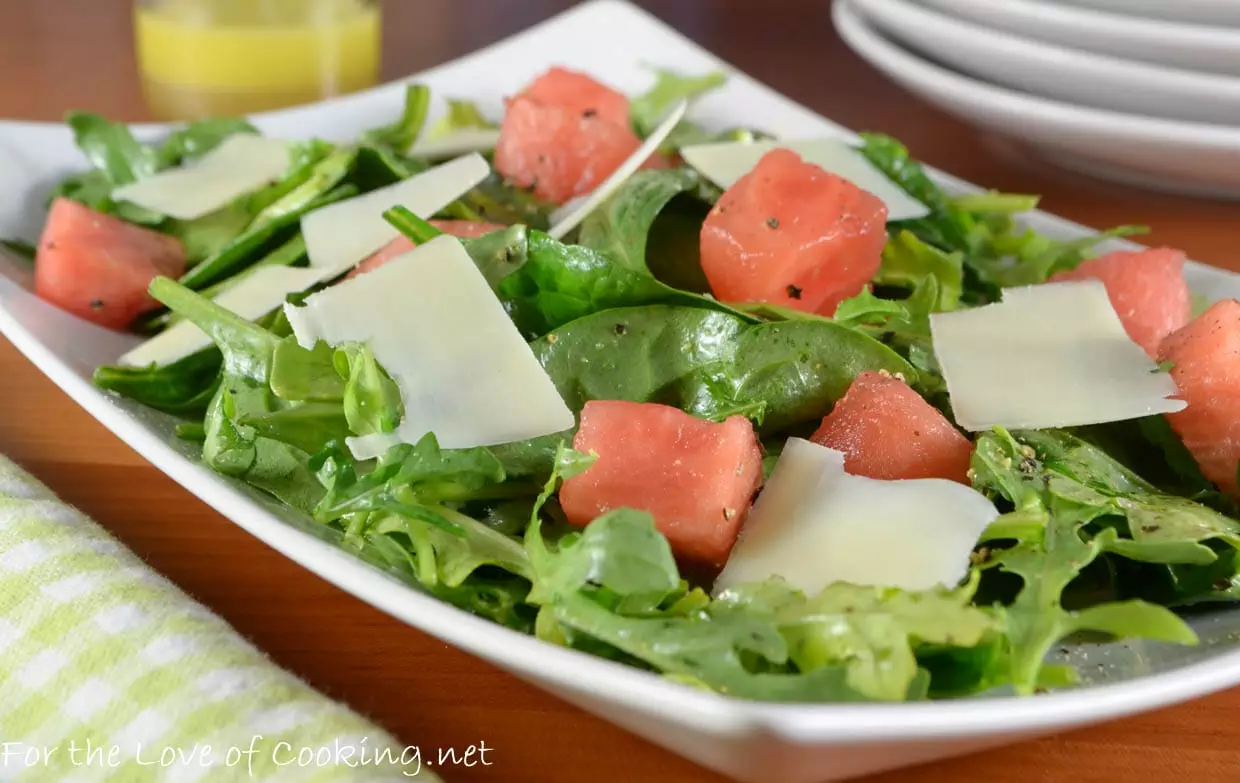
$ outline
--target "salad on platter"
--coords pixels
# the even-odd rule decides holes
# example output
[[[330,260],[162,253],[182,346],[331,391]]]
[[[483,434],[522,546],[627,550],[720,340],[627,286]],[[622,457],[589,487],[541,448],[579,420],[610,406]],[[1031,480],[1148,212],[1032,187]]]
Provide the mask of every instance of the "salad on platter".
[[[742,699],[803,702],[906,701],[1009,690],[1022,695],[1075,684],[1077,672],[1046,659],[1060,645],[1135,638],[1194,645],[1183,609],[1239,597],[1240,301],[1199,305],[1184,282],[1185,253],[1169,248],[1096,253],[1099,241],[1140,231],[1126,226],[1077,241],[1055,241],[1019,223],[1037,198],[1004,193],[948,196],[896,140],[880,134],[780,140],[757,128],[705,128],[685,118],[688,104],[725,83],[724,76],[655,72],[648,92],[628,97],[586,74],[555,66],[506,101],[502,118],[445,95],[433,122],[430,89],[410,84],[400,116],[348,143],[267,138],[242,118],[195,121],[156,144],[139,143],[127,127],[84,112],[66,118],[91,167],[58,184],[38,244],[5,243],[33,260],[37,296],[100,327],[145,335],[140,345],[94,373],[97,386],[178,418],[177,436],[200,445],[203,464],[263,492],[333,532],[339,544],[456,607],[542,640]]]

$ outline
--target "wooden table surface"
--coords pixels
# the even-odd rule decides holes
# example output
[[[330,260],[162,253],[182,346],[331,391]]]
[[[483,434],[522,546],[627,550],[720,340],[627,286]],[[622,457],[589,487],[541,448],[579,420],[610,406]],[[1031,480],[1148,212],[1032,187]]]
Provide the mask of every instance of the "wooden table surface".
[[[639,780],[705,783],[721,779],[382,614],[307,572],[246,534],[158,472],[87,415],[0,337],[0,451],[14,458],[112,531],[156,568],[237,627],[278,662],[327,693],[366,713],[411,745],[463,747],[485,740],[492,766],[443,770],[450,780],[623,783]],[[1134,191],[1057,171],[932,109],[886,81],[848,51],[830,29],[828,0],[650,0],[641,4],[724,58],[787,95],[852,128],[892,132],[929,163],[991,188],[1044,194],[1045,208],[1091,226],[1142,223],[1153,227],[1151,241],[1181,247],[1199,261],[1240,269],[1236,206]],[[1101,727],[873,778],[872,783],[1087,781],[1219,781],[1240,779],[1240,694],[1239,690]],[[86,108],[127,120],[145,119],[133,59],[128,0],[0,0],[0,116],[56,120],[68,108]],[[390,0],[386,4],[384,77],[406,75],[505,37],[572,4],[566,0]]]

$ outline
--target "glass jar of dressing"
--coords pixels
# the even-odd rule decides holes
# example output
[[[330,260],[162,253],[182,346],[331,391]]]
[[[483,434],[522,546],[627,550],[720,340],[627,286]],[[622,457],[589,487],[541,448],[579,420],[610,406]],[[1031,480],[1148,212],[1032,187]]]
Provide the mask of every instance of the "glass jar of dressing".
[[[135,15],[135,37],[138,63],[149,109],[158,120],[181,120],[215,116],[241,115],[306,103],[372,86],[378,80],[381,44],[379,4],[377,0],[137,0]]]

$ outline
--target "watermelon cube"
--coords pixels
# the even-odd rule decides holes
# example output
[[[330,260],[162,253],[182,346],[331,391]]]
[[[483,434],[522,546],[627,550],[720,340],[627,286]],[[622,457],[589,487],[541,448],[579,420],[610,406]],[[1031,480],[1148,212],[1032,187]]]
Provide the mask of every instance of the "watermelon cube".
[[[940,478],[966,483],[973,446],[942,414],[900,379],[885,373],[866,371],[857,377],[810,439],[814,442],[845,454],[845,469],[849,474],[884,480]]]
[[[726,561],[762,479],[761,450],[752,423],[739,415],[718,423],[696,418],[676,408],[659,404],[618,401],[589,401],[584,407],[573,447],[578,451],[597,454],[597,461],[584,472],[565,481],[558,497],[569,522],[582,526],[611,510],[625,507],[648,511],[677,555],[696,565],[720,568]]]
[[[765,302],[831,316],[841,301],[859,294],[878,270],[886,238],[887,208],[880,199],[849,182],[801,159],[797,154],[785,149],[774,149],[764,155],[755,168],[736,182],[724,193],[703,223],[700,242],[701,264],[715,297],[727,302]]]
[[[40,298],[84,319],[112,329],[123,329],[141,314],[157,309],[161,306],[147,291],[151,282],[157,275],[178,278],[184,273],[187,263],[185,246],[174,237],[124,221],[116,217],[99,212],[62,196],[54,201],[36,251],[35,290]]]
[[[581,116],[595,117],[615,125],[628,126],[630,122],[630,104],[627,96],[603,84],[583,73],[557,66],[550,69],[537,78],[521,93],[515,98],[525,98],[542,105],[561,107]]]
[[[411,240],[402,235],[392,240],[373,254],[362,261],[346,277],[351,278],[375,269],[413,249],[415,245]],[[445,233],[462,238],[476,238],[496,230],[501,230],[503,226],[480,221],[458,220],[429,220],[432,225]]]
[[[1229,495],[1240,497],[1236,471],[1240,465],[1240,302],[1230,299],[1217,302],[1186,326],[1172,334],[1163,343],[1159,357],[1174,364],[1169,371],[1188,407],[1182,411],[1167,415],[1168,420],[1207,478]]]
[[[1133,252],[1119,251],[1082,262],[1075,270],[1057,273],[1051,277],[1051,281],[1097,279],[1104,284],[1111,302],[1129,336],[1152,356],[1157,356],[1160,345],[1166,336],[1186,325],[1191,317],[1190,294],[1183,273],[1186,257],[1182,251],[1163,247]]]

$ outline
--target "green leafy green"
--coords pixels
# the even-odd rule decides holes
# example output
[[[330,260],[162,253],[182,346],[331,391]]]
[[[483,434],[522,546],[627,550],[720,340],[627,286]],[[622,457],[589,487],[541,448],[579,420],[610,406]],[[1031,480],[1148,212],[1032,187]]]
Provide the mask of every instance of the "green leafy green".
[[[690,168],[642,171],[629,178],[607,201],[587,217],[580,228],[578,244],[606,255],[619,264],[634,270],[647,270],[646,255],[647,242],[656,219],[665,206],[677,195],[695,190],[700,185],[700,177]]]
[[[302,215],[314,209],[354,195],[357,189],[336,187],[349,172],[357,155],[356,150],[344,149],[333,153],[315,164],[313,172],[304,182],[258,212],[243,232],[233,238],[212,255],[188,271],[180,280],[181,284],[192,289],[201,289],[224,279],[249,266],[290,239]]]
[[[824,320],[753,325],[731,314],[703,309],[657,305],[608,310],[576,320],[532,343],[534,351],[571,409],[578,410],[590,399],[618,399],[669,404],[710,419],[738,413],[760,417],[767,432],[823,416],[861,371],[882,369],[915,378],[916,370],[884,345],[856,331]]]
[[[447,136],[459,130],[472,129],[496,129],[497,125],[487,120],[475,103],[469,101],[447,98],[448,109],[447,113],[437,121],[426,133],[427,138],[433,140]]]
[[[1072,269],[1089,255],[1093,246],[1111,237],[1128,236],[1144,230],[1137,227],[1120,227],[1101,233],[1066,242],[1051,239],[1021,226],[1013,215],[1036,206],[1036,200],[1028,196],[991,193],[976,196],[951,198],[940,189],[898,141],[882,134],[864,133],[861,151],[872,163],[913,197],[927,206],[932,214],[922,218],[894,223],[895,228],[909,231],[923,241],[948,253],[962,253],[969,302],[978,303],[997,300],[999,288],[1044,282],[1056,271]]]
[[[158,167],[163,168],[178,165],[188,160],[199,158],[212,150],[229,137],[239,133],[258,134],[258,130],[246,120],[242,118],[221,117],[196,120],[171,134],[160,148],[158,154]]]
[[[409,84],[406,89],[405,104],[401,117],[391,124],[363,132],[363,139],[370,142],[387,146],[399,152],[405,152],[416,142],[425,124],[430,102],[430,88],[421,84]]]
[[[216,392],[220,374],[221,354],[215,347],[209,347],[167,365],[144,367],[114,366],[105,365],[97,367],[92,376],[95,385],[161,411],[183,415],[202,415]]]
[[[638,135],[644,138],[652,132],[666,113],[680,100],[690,100],[723,86],[728,79],[723,72],[715,72],[698,76],[685,76],[665,69],[655,69],[656,82],[647,92],[633,99],[630,104],[631,121]]]
[[[334,361],[339,375],[347,379],[343,395],[343,409],[351,432],[359,436],[394,432],[403,417],[404,411],[399,387],[380,367],[369,347],[364,344],[350,344],[336,349]]]
[[[0,241],[0,246],[14,255],[21,259],[32,262],[34,261],[38,250],[31,244],[23,240],[17,239],[5,239]]]
[[[1068,434],[1052,431],[1012,435],[1000,429],[979,437],[973,461],[976,486],[1012,501],[1020,524],[993,524],[988,535],[1019,536],[1014,546],[992,552],[988,564],[1020,578],[1024,585],[1012,603],[1001,611],[1008,641],[1012,683],[1019,694],[1033,692],[1047,652],[1061,639],[1080,631],[1094,631],[1118,638],[1139,637],[1189,644],[1197,639],[1185,623],[1163,607],[1139,601],[1101,603],[1074,612],[1063,607],[1063,594],[1091,563],[1121,540],[1114,527],[1099,529],[1090,524],[1113,515],[1124,515],[1131,530],[1141,535],[1141,525],[1166,520],[1161,514],[1190,512],[1196,521],[1180,531],[1189,537],[1174,544],[1157,528],[1143,532],[1158,539],[1134,539],[1125,555],[1138,554],[1158,559],[1177,556],[1197,561],[1202,555],[1193,542],[1213,524],[1213,538],[1236,524],[1201,507],[1190,511],[1184,499],[1158,495],[1146,483],[1101,452]]]
[[[323,493],[306,466],[308,455],[283,443],[263,437],[243,422],[247,417],[262,416],[284,406],[271,392],[268,383],[275,348],[280,339],[260,326],[245,320],[167,278],[158,277],[151,284],[151,295],[194,323],[214,341],[223,357],[219,386],[206,411],[204,424],[206,437],[203,447],[203,459],[206,464],[225,475],[237,477],[276,496],[296,509],[309,510],[318,502]]]

